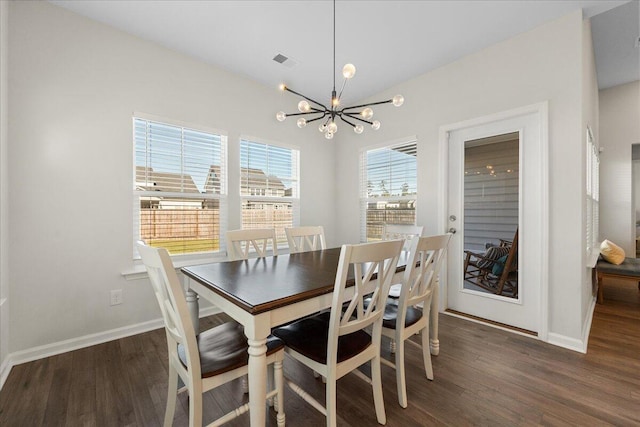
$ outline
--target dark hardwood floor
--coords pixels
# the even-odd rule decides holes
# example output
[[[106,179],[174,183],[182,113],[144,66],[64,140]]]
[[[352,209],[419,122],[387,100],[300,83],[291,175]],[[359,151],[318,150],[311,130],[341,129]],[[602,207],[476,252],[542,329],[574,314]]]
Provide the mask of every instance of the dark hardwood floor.
[[[533,338],[514,334],[445,315],[440,316],[441,355],[433,358],[435,379],[432,383],[425,378],[419,351],[412,346],[407,347],[407,378],[409,407],[403,410],[397,403],[395,375],[393,370],[383,365],[383,383],[388,426],[461,425],[511,426],[516,425],[640,425],[640,292],[634,282],[605,282],[604,304],[596,306],[587,355],[581,354],[543,343]],[[18,426],[157,426],[162,424],[166,397],[167,368],[165,335],[162,329],[21,365],[13,368],[0,394],[0,423],[3,427]],[[338,381],[338,404],[339,426],[377,426],[370,386],[352,374]],[[205,421],[209,422],[246,399],[238,381],[208,393],[205,397]],[[323,417],[286,388],[285,410],[289,426],[322,426],[325,422]],[[286,359],[285,373],[302,384],[313,395],[323,402],[324,390],[322,382],[314,379],[311,373],[291,359]],[[187,397],[181,394],[174,422],[176,426],[187,426]],[[201,320],[205,328],[225,320],[221,315]],[[248,426],[248,414],[228,425]],[[267,425],[276,426],[275,415],[271,410]]]

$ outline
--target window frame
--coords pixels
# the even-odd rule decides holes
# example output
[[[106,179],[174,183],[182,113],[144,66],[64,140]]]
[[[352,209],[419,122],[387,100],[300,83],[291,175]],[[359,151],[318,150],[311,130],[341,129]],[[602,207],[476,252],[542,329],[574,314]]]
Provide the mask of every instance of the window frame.
[[[591,128],[587,125],[586,136],[586,154],[585,193],[586,202],[585,215],[585,240],[587,267],[595,267],[600,252],[599,241],[599,176],[600,162],[599,149],[595,141]]]
[[[136,190],[136,119],[182,129],[213,135],[220,138],[220,175],[221,179],[219,193],[197,193],[197,199],[218,200],[219,206],[219,222],[218,226],[220,231],[218,251],[205,251],[169,254],[173,261],[181,265],[188,265],[203,259],[222,258],[226,257],[226,233],[228,226],[228,179],[229,175],[228,158],[228,135],[226,131],[198,124],[191,123],[141,112],[133,112],[132,117],[132,139],[133,145],[132,162],[133,186],[132,190],[133,196],[133,260],[139,262],[141,258],[137,250],[137,241],[141,239],[140,214],[140,197],[161,196],[176,198],[193,199],[195,193],[144,191]]]
[[[240,210],[240,225],[241,229],[245,229],[243,221],[243,204],[248,201],[271,203],[280,201],[284,203],[290,203],[292,211],[292,227],[297,227],[300,223],[300,196],[301,192],[300,165],[301,150],[298,146],[274,141],[258,137],[247,135],[242,135],[239,137],[238,170],[239,179],[238,188],[238,193],[240,201],[239,212]],[[242,146],[244,142],[264,145],[268,147],[275,147],[281,149],[291,150],[291,154],[295,157],[292,162],[292,171],[295,176],[289,177],[295,184],[293,194],[288,196],[250,195],[243,194],[243,183],[242,172],[243,168],[242,159]],[[283,249],[289,248],[285,237],[280,236],[277,243],[277,249]],[[271,226],[266,226],[263,228],[271,228]]]
[[[416,225],[418,216],[419,177],[418,163],[419,151],[418,137],[414,135],[409,137],[361,148],[359,158],[359,188],[360,210],[360,242],[368,242],[367,229],[367,212],[368,204],[373,201],[384,202],[394,202],[407,196],[392,196],[394,195],[385,196],[369,197],[367,193],[368,181],[367,156],[369,152],[385,149],[391,149],[395,147],[406,146],[411,144],[415,145],[416,172],[415,177],[416,184],[415,193],[407,195],[413,200],[414,220],[412,225]]]

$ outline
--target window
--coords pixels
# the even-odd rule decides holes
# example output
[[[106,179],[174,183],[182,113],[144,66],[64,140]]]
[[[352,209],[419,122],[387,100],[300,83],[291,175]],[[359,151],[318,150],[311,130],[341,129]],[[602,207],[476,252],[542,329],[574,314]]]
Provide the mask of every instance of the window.
[[[599,236],[599,152],[597,147],[594,142],[591,129],[587,126],[586,157],[586,208],[587,212],[586,217],[586,249],[588,264],[591,268],[595,266],[600,251],[598,238]]]
[[[360,181],[361,203],[361,241],[372,241],[381,240],[384,224],[416,224],[417,172],[417,147],[416,140],[408,142],[371,150],[363,151],[361,155]]]
[[[240,145],[240,193],[242,200],[242,229],[269,228],[275,228],[278,244],[285,246],[287,241],[284,229],[299,225],[299,151],[295,149],[242,139]]]
[[[520,153],[519,132],[495,135],[464,142],[464,250],[484,252],[488,245],[499,246],[501,240],[511,241],[518,227],[519,221],[520,182],[519,163]]]
[[[173,255],[178,254],[220,251],[221,239],[225,232],[223,223],[226,188],[226,137],[220,134],[134,117],[135,172],[134,195],[134,241],[141,239],[151,246],[164,247]]]

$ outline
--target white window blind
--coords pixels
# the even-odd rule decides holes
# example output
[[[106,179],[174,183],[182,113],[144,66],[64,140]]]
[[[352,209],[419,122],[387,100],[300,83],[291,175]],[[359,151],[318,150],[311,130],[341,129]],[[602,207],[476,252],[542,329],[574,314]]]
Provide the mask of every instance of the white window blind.
[[[225,231],[226,175],[226,136],[200,130],[134,117],[135,176],[134,189],[134,242],[141,239],[151,246],[164,247],[172,254],[220,251],[221,241]]]
[[[242,200],[242,229],[269,228],[275,228],[278,244],[285,246],[287,241],[284,229],[299,225],[299,150],[260,142],[242,139],[240,143],[240,193]]]
[[[586,212],[585,236],[586,244],[587,266],[594,267],[600,251],[599,244],[599,152],[597,147],[594,142],[592,133],[590,128],[587,128],[586,155]]]
[[[367,241],[381,240],[384,224],[415,224],[416,220],[417,176],[417,142],[413,140],[408,142],[393,145],[382,148],[363,151],[361,155],[360,175],[361,223],[361,241]]]

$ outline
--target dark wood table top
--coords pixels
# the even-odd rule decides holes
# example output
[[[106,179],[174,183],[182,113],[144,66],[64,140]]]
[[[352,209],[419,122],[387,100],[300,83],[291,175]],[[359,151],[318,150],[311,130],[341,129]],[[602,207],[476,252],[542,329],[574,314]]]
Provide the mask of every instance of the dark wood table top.
[[[190,278],[200,283],[251,314],[257,314],[325,294],[333,292],[341,248],[333,248],[324,250],[280,255],[272,257],[214,263],[182,268],[181,271]],[[347,279],[353,282],[353,272],[351,268]],[[399,270],[405,269],[403,263]]]

